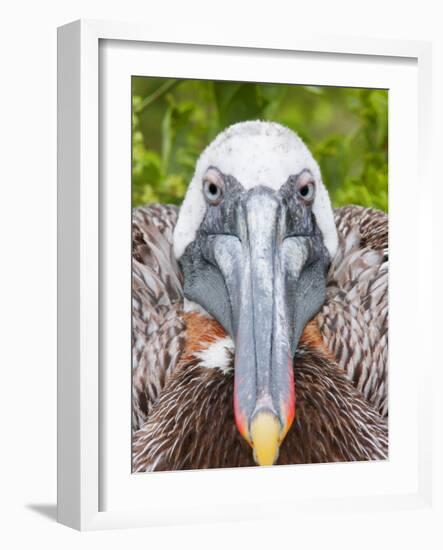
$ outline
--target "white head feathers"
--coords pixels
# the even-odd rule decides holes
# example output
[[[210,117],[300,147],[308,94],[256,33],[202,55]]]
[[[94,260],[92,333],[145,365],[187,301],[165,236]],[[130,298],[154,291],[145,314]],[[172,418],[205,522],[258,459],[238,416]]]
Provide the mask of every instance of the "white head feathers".
[[[213,142],[200,155],[193,178],[189,186],[181,208],[174,234],[174,251],[176,258],[180,258],[186,248],[195,238],[198,229],[204,217],[207,206],[202,191],[202,179],[208,167],[213,166],[217,168],[223,173],[235,177],[246,190],[262,184],[276,191],[286,182],[289,176],[298,174],[306,168],[312,173],[316,183],[316,194],[313,205],[313,211],[318,225],[323,235],[324,242],[332,259],[337,251],[338,238],[331,205],[328,193],[322,181],[319,166],[302,140],[292,131],[280,124],[260,121],[250,121],[235,124],[229,127],[217,136]]]

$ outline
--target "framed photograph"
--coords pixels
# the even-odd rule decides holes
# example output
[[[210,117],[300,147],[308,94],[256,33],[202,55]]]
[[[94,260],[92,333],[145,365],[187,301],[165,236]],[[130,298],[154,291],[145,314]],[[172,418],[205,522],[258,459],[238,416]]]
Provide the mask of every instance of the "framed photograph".
[[[430,376],[431,350],[418,345],[428,329],[421,320],[431,315],[430,291],[423,267],[430,262],[431,248],[422,245],[432,223],[424,205],[429,199],[428,163],[430,116],[429,88],[431,55],[428,43],[316,37],[302,34],[290,39],[230,42],[221,37],[172,36],[136,25],[81,20],[58,29],[59,328],[58,387],[58,521],[79,530],[289,516],[302,512],[394,509],[431,506]]]

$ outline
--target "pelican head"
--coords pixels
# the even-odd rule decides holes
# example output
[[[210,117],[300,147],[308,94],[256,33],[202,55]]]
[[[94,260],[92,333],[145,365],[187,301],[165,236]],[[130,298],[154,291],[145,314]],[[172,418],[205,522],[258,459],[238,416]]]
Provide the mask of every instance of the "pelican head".
[[[277,460],[279,448],[295,417],[295,390],[293,376],[293,360],[301,334],[306,325],[319,310],[325,299],[326,275],[329,264],[337,249],[338,238],[329,197],[322,181],[318,165],[301,139],[289,129],[275,123],[252,121],[233,125],[218,135],[200,156],[180,212],[174,235],[174,252],[184,275],[184,293],[187,300],[200,306],[218,321],[231,336],[235,344],[234,379],[234,411],[238,429],[253,449],[255,461],[261,465],[271,465]]]

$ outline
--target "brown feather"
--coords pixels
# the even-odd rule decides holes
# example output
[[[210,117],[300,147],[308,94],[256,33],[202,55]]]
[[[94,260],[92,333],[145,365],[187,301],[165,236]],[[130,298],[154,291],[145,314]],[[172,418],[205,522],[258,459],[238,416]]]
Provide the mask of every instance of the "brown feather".
[[[186,327],[185,338],[185,345],[179,362],[184,363],[191,361],[195,358],[195,353],[201,351],[217,340],[225,337],[226,333],[222,327],[215,319],[207,317],[196,312],[182,312],[181,315]]]
[[[132,393],[132,422],[133,430],[138,429],[146,420],[153,404],[158,398],[170,374],[175,367],[181,354],[184,343],[184,323],[177,314],[183,307],[182,277],[171,249],[172,236],[179,210],[173,206],[151,205],[145,208],[138,208],[133,211],[132,238],[133,253],[132,262],[132,364],[133,370]]]
[[[388,416],[388,375],[387,371],[388,349],[388,217],[383,212],[357,206],[348,206],[334,211],[335,219],[339,235],[339,249],[329,269],[327,288],[327,299],[317,318],[321,333],[328,348],[348,377],[384,418]]]
[[[233,371],[227,375],[216,369],[201,368],[196,359],[180,366],[173,374],[144,426],[134,434],[133,449],[133,471],[138,472],[153,470],[166,470],[254,466],[251,449],[236,429],[233,414]],[[304,343],[298,350],[294,363],[295,384],[297,395],[296,419],[282,444],[277,464],[291,464],[338,461],[356,461],[387,458],[388,446],[386,423],[346,378],[339,368],[317,348]]]

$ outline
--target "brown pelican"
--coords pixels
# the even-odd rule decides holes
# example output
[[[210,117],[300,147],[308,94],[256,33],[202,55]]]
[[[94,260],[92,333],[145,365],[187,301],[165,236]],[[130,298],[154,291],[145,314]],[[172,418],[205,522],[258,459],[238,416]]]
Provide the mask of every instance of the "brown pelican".
[[[133,210],[133,471],[144,471],[379,459],[388,457],[387,421],[387,215],[376,210],[353,206],[333,210],[316,161],[300,138],[290,130],[274,123],[256,121],[236,124],[220,134],[201,155],[180,211],[176,207],[155,205]]]

